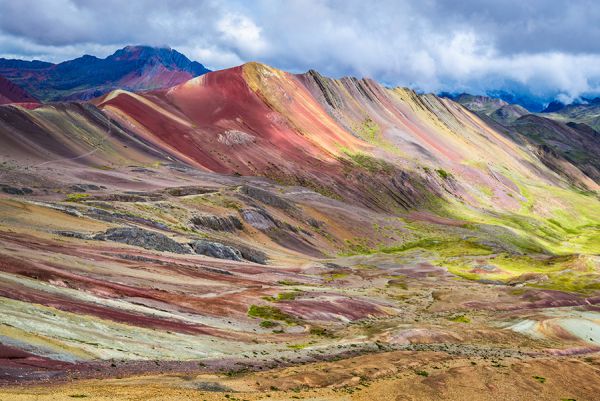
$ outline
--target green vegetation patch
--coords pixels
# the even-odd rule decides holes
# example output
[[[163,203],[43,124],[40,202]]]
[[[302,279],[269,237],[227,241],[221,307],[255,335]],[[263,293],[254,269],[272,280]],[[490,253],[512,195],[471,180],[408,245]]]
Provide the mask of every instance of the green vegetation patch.
[[[70,202],[78,202],[86,199],[90,197],[90,195],[89,194],[81,193],[71,193],[73,194],[68,194],[65,199],[65,201]]]
[[[356,166],[372,173],[383,173],[388,174],[394,171],[395,168],[394,165],[384,160],[367,154],[362,152],[358,152],[354,153],[348,150],[344,149],[343,152],[353,163]]]
[[[376,141],[380,137],[381,129],[377,123],[370,118],[366,118],[359,126],[354,129],[360,137],[365,140],[372,143]]]
[[[275,322],[268,320],[264,320],[260,322],[259,326],[265,328],[272,328],[278,326],[279,324]]]
[[[271,302],[292,301],[302,294],[302,292],[301,291],[293,290],[295,291],[279,293],[277,296],[273,297],[274,296],[268,296],[262,298],[264,299]]]
[[[312,335],[322,337],[330,338],[334,338],[334,335],[328,330],[324,328],[316,326],[310,328],[309,333]]]
[[[515,255],[504,253],[485,259],[474,260],[467,258],[446,259],[439,264],[446,267],[451,273],[470,280],[478,280],[482,279],[500,281],[511,285],[523,284],[528,286],[569,292],[590,293],[600,289],[600,274],[596,271],[597,257],[592,256],[576,255],[551,256],[545,255]]]
[[[466,240],[449,237],[430,237],[418,239],[413,241],[407,241],[401,244],[388,246],[370,247],[366,240],[357,239],[353,240],[346,240],[346,249],[340,256],[365,255],[380,253],[387,254],[395,254],[419,249],[433,252],[442,257],[467,256],[482,256],[491,254],[493,251],[491,247],[479,243],[473,239],[466,239]]]
[[[459,316],[450,317],[448,320],[455,322],[464,323],[469,323],[472,321],[467,316],[463,315],[457,315]]]
[[[298,319],[288,314],[273,306],[251,305],[249,308],[247,313],[249,317],[259,318],[272,321],[282,321],[290,325],[298,323]]]
[[[534,379],[540,383],[545,383],[546,379],[546,378],[539,376],[532,376],[533,378]]]
[[[437,169],[435,170],[439,177],[445,180],[447,180],[451,178],[452,176],[452,174],[442,169]]]

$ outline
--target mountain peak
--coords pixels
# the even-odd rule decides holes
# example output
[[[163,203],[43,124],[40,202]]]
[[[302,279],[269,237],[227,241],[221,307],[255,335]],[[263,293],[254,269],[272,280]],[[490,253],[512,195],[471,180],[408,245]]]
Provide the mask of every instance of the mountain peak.
[[[105,58],[87,55],[57,64],[48,64],[34,71],[29,64],[16,60],[0,60],[0,75],[4,75],[13,82],[38,98],[46,101],[67,100],[86,100],[103,95],[117,88],[135,91],[161,89],[179,84],[210,71],[201,64],[188,58],[170,47],[155,47],[143,45],[135,45],[122,48]]]
[[[557,100],[550,102],[547,107],[543,110],[542,109],[542,113],[550,113],[558,111],[564,108],[565,106],[565,104],[559,101],[555,101]]]

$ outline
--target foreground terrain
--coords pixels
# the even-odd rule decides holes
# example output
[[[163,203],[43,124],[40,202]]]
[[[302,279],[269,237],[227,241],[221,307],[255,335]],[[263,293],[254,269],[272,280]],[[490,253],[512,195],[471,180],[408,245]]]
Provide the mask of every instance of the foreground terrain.
[[[594,162],[578,164],[541,146],[516,126],[499,127],[452,101],[354,78],[331,80],[313,71],[297,76],[255,63],[203,75],[172,88],[138,93],[116,90],[92,102],[0,106],[0,399],[309,399],[318,400],[505,399],[592,400],[599,391],[600,295],[600,206]]]

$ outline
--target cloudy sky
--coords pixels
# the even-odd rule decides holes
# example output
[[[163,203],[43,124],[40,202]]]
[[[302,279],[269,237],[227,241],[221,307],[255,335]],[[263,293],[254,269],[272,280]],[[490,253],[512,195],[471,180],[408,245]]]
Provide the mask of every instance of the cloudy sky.
[[[313,68],[329,76],[369,76],[389,85],[409,86],[422,91],[468,91],[474,93],[511,87],[526,87],[534,94],[568,100],[581,95],[600,92],[600,3],[596,0],[448,0],[375,0],[258,0],[254,1],[168,0],[0,0],[0,57],[49,60],[55,62],[77,57],[85,53],[103,57],[128,44],[143,44],[172,47],[213,69],[227,68],[254,59],[289,71],[300,72]]]

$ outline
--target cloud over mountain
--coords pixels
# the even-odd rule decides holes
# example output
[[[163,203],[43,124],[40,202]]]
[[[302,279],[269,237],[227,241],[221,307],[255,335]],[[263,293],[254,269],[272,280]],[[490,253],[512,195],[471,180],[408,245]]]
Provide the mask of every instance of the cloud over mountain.
[[[407,85],[426,91],[464,91],[479,93],[492,89],[517,89],[525,87],[534,96],[568,100],[583,94],[598,93],[600,88],[600,9],[591,1],[504,1],[498,2],[462,1],[382,1],[374,5],[359,1],[311,0],[279,2],[264,0],[249,4],[239,1],[222,2],[177,0],[168,2],[154,1],[88,1],[62,0],[20,1],[0,0],[0,56],[43,59],[58,61],[88,53],[104,57],[125,44],[169,45],[212,68],[223,68],[251,60],[258,60],[289,70],[302,71],[314,68],[332,76],[351,75],[369,76],[391,85]]]

